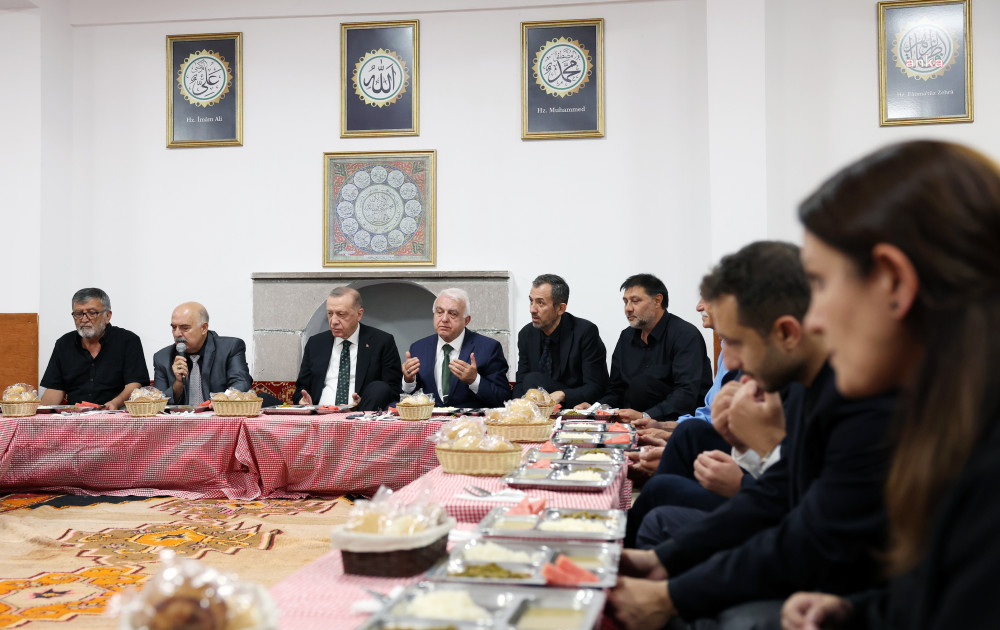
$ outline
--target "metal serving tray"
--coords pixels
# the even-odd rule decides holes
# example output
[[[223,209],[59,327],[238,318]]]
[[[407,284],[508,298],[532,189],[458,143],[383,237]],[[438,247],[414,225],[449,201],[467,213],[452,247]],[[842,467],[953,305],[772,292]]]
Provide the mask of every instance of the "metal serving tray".
[[[525,461],[530,464],[542,460],[558,461],[565,458],[565,453],[572,447],[568,446],[563,446],[554,452],[546,452],[540,451],[538,447],[533,447],[526,452]]]
[[[594,628],[600,618],[605,601],[604,591],[595,589],[558,589],[535,587],[519,587],[433,582],[424,581],[410,586],[361,626],[360,630],[442,630],[449,627],[461,630],[483,630],[489,628],[508,630],[589,630]],[[437,606],[434,618],[410,614],[409,607],[420,598],[448,591],[468,593],[474,603],[487,611],[487,616],[475,621],[453,619],[448,616],[453,610],[448,606]],[[540,620],[550,622],[546,625],[539,625]]]
[[[622,509],[596,510],[565,508],[548,508],[541,515],[507,516],[506,513],[512,506],[499,506],[490,511],[477,526],[476,531],[484,537],[511,538],[539,538],[565,540],[621,540],[625,534],[626,515]],[[557,522],[562,522],[582,514],[604,518],[587,520],[589,521],[602,521],[605,526],[599,530],[595,526],[577,530],[549,529]]]
[[[556,452],[542,452],[536,447],[531,448],[526,454],[525,463],[532,464],[542,460],[554,462],[563,462],[582,463],[595,466],[607,466],[624,465],[625,459],[622,449],[616,448],[589,448],[585,446],[567,445],[561,445]],[[596,453],[606,456],[608,460],[580,460],[581,456]]]
[[[612,588],[616,582],[621,551],[619,544],[602,542],[529,542],[499,541],[475,538],[453,549],[447,560],[437,565],[426,573],[426,578],[434,581],[507,584],[518,585],[544,585],[546,581],[542,573],[542,567],[547,562],[554,563],[559,555],[564,555],[579,566],[595,574],[599,581],[578,584],[579,588]],[[504,578],[459,576],[453,575],[470,566],[489,564],[490,560],[475,559],[476,549],[488,544],[499,545],[508,550],[529,555],[529,562],[492,561],[499,566],[512,571],[530,574],[525,578]]]
[[[549,468],[540,468],[523,465],[505,477],[502,481],[512,487],[521,489],[526,488],[537,488],[551,490],[582,491],[600,492],[612,485],[620,471],[620,466],[592,466],[588,462],[574,463],[562,461],[553,461]],[[593,472],[600,478],[596,480],[581,480],[572,478],[573,474],[581,472]]]
[[[624,432],[584,432],[556,430],[550,439],[554,445],[574,445],[581,448],[605,448],[634,449],[637,441],[637,435],[634,431]],[[608,442],[618,436],[625,436],[628,441],[620,442]]]

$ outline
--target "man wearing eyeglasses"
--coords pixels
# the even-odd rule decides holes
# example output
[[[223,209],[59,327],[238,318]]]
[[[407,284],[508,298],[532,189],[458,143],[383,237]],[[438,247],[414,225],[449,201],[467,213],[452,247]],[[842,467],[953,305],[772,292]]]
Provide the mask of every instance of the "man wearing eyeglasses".
[[[402,391],[408,394],[419,388],[429,396],[434,396],[437,405],[478,408],[499,406],[512,396],[507,374],[508,363],[498,342],[466,328],[471,319],[471,309],[468,295],[463,289],[451,288],[442,291],[434,302],[433,322],[436,333],[412,344],[402,367],[403,372]]]
[[[104,405],[111,410],[121,408],[134,389],[150,382],[140,338],[128,330],[109,325],[112,313],[109,296],[100,288],[85,288],[76,292],[72,299],[72,315],[77,331],[65,334],[56,341],[50,360],[40,383],[46,389],[40,402],[45,405],[59,405],[66,396],[70,405],[85,401]]]

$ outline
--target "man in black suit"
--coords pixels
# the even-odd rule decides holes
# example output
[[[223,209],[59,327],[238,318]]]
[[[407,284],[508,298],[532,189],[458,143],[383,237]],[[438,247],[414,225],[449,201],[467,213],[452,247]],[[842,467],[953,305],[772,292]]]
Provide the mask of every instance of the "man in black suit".
[[[570,408],[584,401],[598,399],[607,388],[608,376],[605,347],[595,324],[566,312],[570,289],[564,279],[557,275],[543,274],[534,279],[529,295],[531,323],[523,327],[518,334],[518,366],[513,393],[514,398],[523,396],[529,388],[543,388],[549,392],[554,401]]]
[[[670,628],[711,627],[779,627],[781,599],[800,589],[845,593],[868,589],[881,579],[877,552],[884,543],[886,519],[883,502],[883,488],[890,455],[886,435],[894,401],[892,395],[850,400],[838,394],[822,340],[806,331],[802,323],[809,300],[808,286],[795,245],[758,241],[723,259],[702,284],[703,295],[711,304],[717,333],[726,341],[726,367],[743,370],[745,382],[726,384],[712,404],[713,424],[729,442],[754,451],[766,472],[708,515],[673,532],[671,538],[649,550],[624,550],[620,581],[608,599],[626,630],[662,627],[673,618]],[[772,392],[791,384],[784,407]]]
[[[295,403],[350,406],[363,410],[382,410],[397,399],[398,384],[402,378],[397,347],[391,334],[360,323],[364,311],[360,294],[355,289],[340,287],[333,289],[327,299],[327,315],[331,331],[312,336],[306,344],[296,386]]]
[[[240,338],[219,336],[215,331],[209,330],[209,316],[205,307],[195,301],[179,305],[174,309],[171,319],[171,330],[175,343],[185,343],[185,354],[181,355],[173,344],[156,351],[153,358],[154,374],[154,386],[168,396],[168,404],[195,405],[209,399],[211,393],[220,392],[233,388],[243,392],[251,391],[252,381],[246,359],[246,345]]]

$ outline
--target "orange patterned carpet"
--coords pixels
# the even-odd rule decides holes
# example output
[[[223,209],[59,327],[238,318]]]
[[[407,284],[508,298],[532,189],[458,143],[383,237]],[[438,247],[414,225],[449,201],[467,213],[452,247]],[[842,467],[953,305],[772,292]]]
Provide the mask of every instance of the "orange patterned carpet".
[[[346,498],[330,499],[236,501],[127,497],[80,497],[45,494],[10,494],[0,498],[0,628],[115,628],[118,621],[105,613],[110,599],[129,587],[140,587],[157,569],[159,551],[170,548],[179,556],[197,559],[220,570],[238,574],[241,578],[270,586],[328,551],[330,526],[344,521],[351,502]]]

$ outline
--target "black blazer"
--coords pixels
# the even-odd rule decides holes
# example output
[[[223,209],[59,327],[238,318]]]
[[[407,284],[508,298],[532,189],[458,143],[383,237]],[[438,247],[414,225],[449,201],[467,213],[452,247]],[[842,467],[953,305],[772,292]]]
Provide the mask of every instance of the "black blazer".
[[[591,322],[566,312],[562,316],[560,323],[559,357],[553,357],[553,379],[564,385],[565,399],[562,406],[569,408],[582,402],[595,402],[603,395],[607,388],[609,378],[606,356],[606,349],[600,337],[598,328]],[[518,365],[512,397],[518,398],[523,396],[527,388],[523,382],[526,373],[539,371],[543,332],[529,323],[522,328],[518,335]]]
[[[356,393],[362,394],[369,384],[376,381],[384,381],[396,392],[402,379],[401,363],[393,335],[359,322],[359,336],[355,383]],[[318,403],[324,387],[334,344],[334,335],[328,330],[311,337],[306,344],[293,398],[294,402],[299,403],[302,388],[308,391],[314,403]]]
[[[880,566],[874,555],[884,546],[886,520],[883,495],[890,454],[886,435],[895,400],[892,394],[850,401],[836,392],[834,371],[826,364],[808,388],[798,388],[797,400],[786,406],[787,436],[782,444],[781,461],[704,519],[678,530],[673,538],[654,548],[669,573],[670,595],[680,614],[687,620],[718,615],[725,608],[755,600],[784,598],[801,589],[849,594],[881,582]]]

